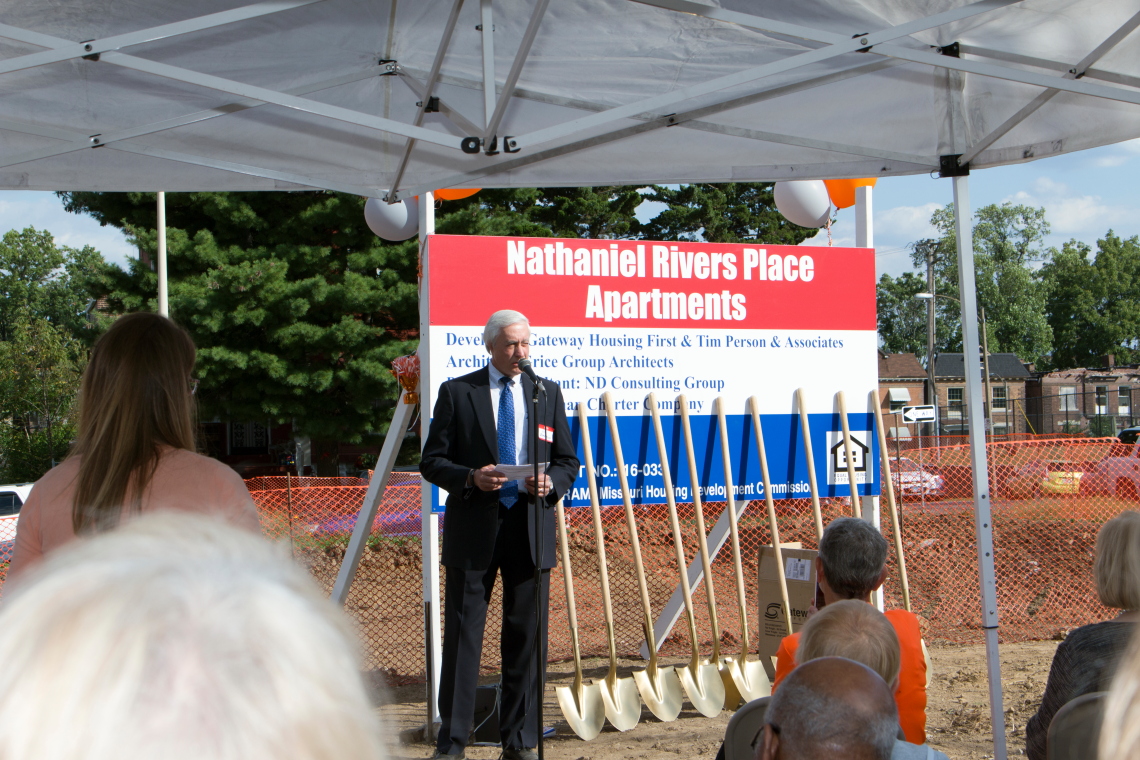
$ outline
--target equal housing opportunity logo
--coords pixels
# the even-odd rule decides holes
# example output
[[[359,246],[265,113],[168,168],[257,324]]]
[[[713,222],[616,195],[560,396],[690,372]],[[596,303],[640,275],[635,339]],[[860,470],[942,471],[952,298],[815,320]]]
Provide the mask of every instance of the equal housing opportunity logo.
[[[874,483],[874,467],[868,467],[871,460],[871,450],[867,442],[870,441],[870,431],[853,429],[850,433],[852,463],[857,484]],[[842,431],[828,431],[828,483],[832,485],[847,485],[849,481],[847,458]]]

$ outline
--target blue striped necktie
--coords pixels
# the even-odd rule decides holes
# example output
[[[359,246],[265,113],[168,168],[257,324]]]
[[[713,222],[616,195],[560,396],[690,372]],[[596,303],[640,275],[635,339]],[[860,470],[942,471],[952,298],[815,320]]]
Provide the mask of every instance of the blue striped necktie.
[[[512,389],[513,381],[505,376],[499,379],[503,386],[499,397],[497,429],[499,464],[516,465],[516,452],[515,411]],[[512,507],[518,500],[518,483],[512,480],[503,486],[499,492],[499,500],[508,508]]]

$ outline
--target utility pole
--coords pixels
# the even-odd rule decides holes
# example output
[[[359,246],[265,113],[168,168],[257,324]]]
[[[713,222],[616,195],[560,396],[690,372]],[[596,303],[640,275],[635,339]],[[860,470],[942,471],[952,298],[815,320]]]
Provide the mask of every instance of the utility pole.
[[[934,256],[933,245],[928,245],[926,252],[928,288],[932,295],[927,304],[927,319],[928,323],[927,348],[927,394],[926,403],[937,407],[938,403],[936,387],[934,349],[935,345],[935,297]],[[931,433],[936,436],[938,420],[931,422]]]
[[[980,307],[982,334],[983,371],[984,377],[985,393],[986,397],[984,405],[984,411],[987,429],[986,433],[993,434],[992,409],[992,389],[989,362],[988,340],[985,311],[984,306]]]

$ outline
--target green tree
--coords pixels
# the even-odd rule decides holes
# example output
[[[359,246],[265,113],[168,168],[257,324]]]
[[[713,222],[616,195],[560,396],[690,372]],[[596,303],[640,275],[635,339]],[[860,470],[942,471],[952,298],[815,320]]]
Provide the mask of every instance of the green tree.
[[[1041,269],[1040,276],[1045,288],[1048,320],[1054,334],[1054,350],[1047,363],[1052,369],[1099,365],[1106,354],[1114,354],[1121,363],[1133,363],[1140,359],[1140,352],[1137,348],[1140,337],[1140,240],[1136,236],[1123,241],[1110,230],[1097,244],[1095,258],[1089,245],[1072,240],[1064,244]]]
[[[990,352],[1014,352],[1023,362],[1039,362],[1051,352],[1053,335],[1045,310],[1045,287],[1030,267],[1032,263],[1047,260],[1049,253],[1042,244],[1050,229],[1043,209],[1005,203],[1001,205],[992,204],[978,209],[975,214],[974,241],[976,291],[978,306],[985,309]],[[959,299],[958,274],[953,206],[949,205],[933,213],[931,224],[941,233],[938,238],[915,242],[912,259],[915,266],[925,268],[928,254],[934,257],[936,293]],[[936,322],[939,327],[936,350],[942,352],[960,352],[962,348],[959,304],[940,298],[936,305]]]
[[[876,291],[879,336],[881,349],[888,353],[914,353],[923,360],[927,352],[927,310],[926,301],[915,298],[916,294],[923,292],[927,289],[926,280],[911,272],[906,272],[896,279],[885,273],[879,280]]]
[[[698,184],[677,187],[655,186],[643,199],[665,204],[666,208],[641,227],[641,238],[657,240],[677,240],[731,243],[761,242],[774,245],[796,245],[817,232],[790,223],[776,209],[772,183]]]

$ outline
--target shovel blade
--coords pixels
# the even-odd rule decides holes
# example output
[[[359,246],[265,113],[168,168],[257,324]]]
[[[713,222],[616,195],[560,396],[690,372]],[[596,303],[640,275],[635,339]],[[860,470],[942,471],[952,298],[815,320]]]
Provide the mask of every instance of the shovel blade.
[[[741,694],[736,685],[732,670],[732,666],[733,662],[732,658],[720,658],[718,665],[718,672],[722,682],[725,694],[724,708],[730,710],[735,710],[743,701]]]
[[[676,720],[682,708],[683,696],[680,681],[673,667],[659,667],[656,671],[656,677],[652,678],[647,670],[640,670],[633,673],[634,680],[644,703],[659,720],[667,722]]]
[[[596,684],[587,685],[583,684],[580,691],[571,686],[556,686],[556,696],[565,719],[572,730],[585,741],[593,740],[600,732],[605,720],[605,710],[600,686]]]
[[[709,662],[701,662],[693,666],[687,666],[679,669],[678,674],[684,690],[693,706],[705,717],[714,717],[719,715],[725,703],[725,688],[717,666]]]
[[[642,705],[637,686],[631,677],[615,678],[611,689],[609,683],[603,680],[600,684],[605,711],[605,716],[616,729],[623,732],[632,729],[639,722],[642,710]]]
[[[759,661],[749,661],[735,656],[725,661],[732,679],[743,701],[747,702],[771,695],[771,685],[763,666]]]

